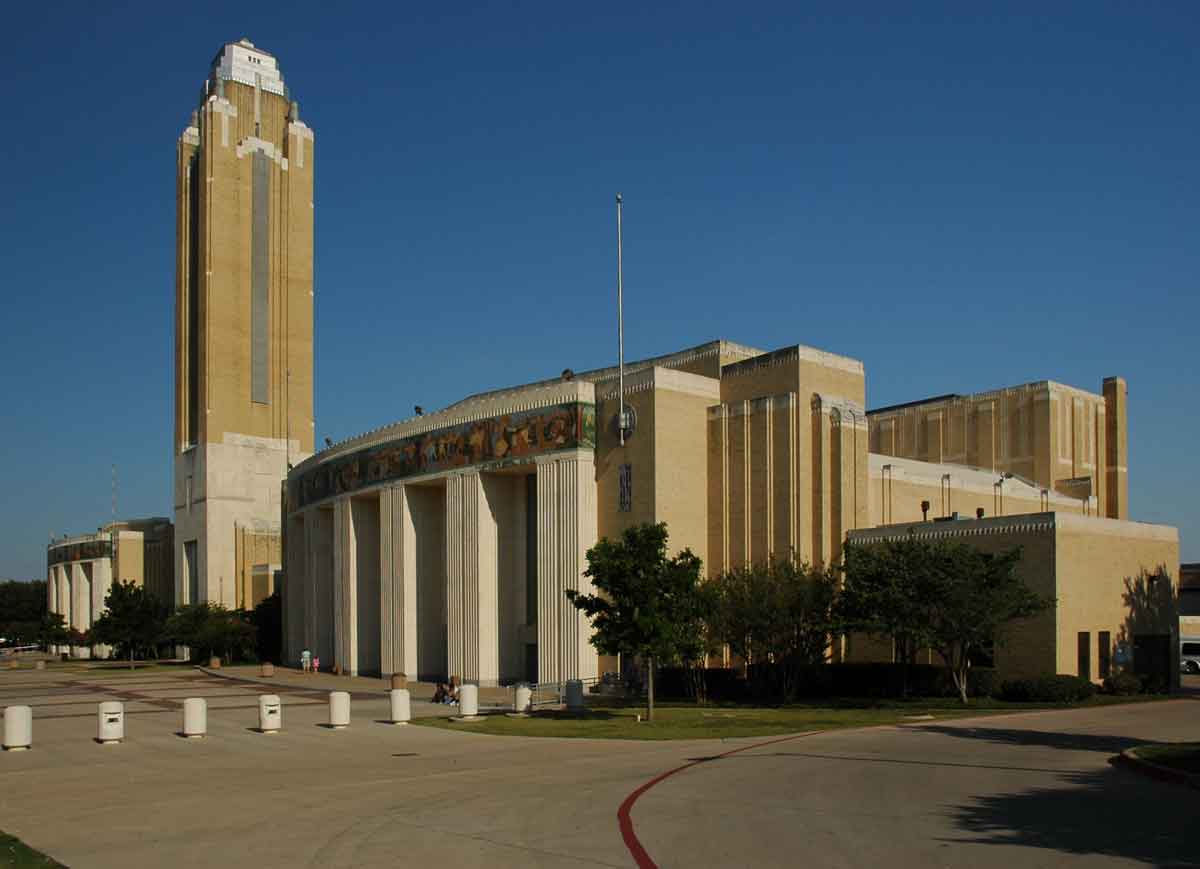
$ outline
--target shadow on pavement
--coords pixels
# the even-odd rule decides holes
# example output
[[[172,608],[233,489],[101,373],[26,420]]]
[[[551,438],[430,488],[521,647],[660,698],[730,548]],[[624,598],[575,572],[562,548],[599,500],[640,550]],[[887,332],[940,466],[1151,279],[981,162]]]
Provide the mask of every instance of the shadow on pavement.
[[[911,729],[966,739],[973,739],[1012,745],[1039,746],[1074,751],[1089,751],[1110,754],[1116,754],[1126,749],[1154,742],[1146,739],[1112,735],[1088,734],[997,728],[933,726],[923,725]]]
[[[1093,772],[1060,774],[1058,786],[975,797],[969,805],[947,807],[952,821],[969,838],[953,838],[952,842],[1031,847],[1077,855],[1103,855],[1165,867],[1200,867],[1200,853],[1197,849],[1195,791],[1142,780],[1130,773],[1110,768]]]

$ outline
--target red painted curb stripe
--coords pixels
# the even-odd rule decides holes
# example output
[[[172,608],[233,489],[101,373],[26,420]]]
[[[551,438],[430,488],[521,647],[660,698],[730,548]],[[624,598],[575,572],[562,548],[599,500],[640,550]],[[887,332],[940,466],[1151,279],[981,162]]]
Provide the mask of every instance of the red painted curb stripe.
[[[777,738],[739,747],[705,759],[694,760],[665,772],[644,783],[626,797],[618,809],[617,816],[622,838],[639,869],[658,869],[658,864],[653,861],[636,835],[631,817],[631,811],[634,804],[641,795],[662,781],[677,773],[710,760],[724,758],[740,752],[814,735],[825,731],[814,731]]]

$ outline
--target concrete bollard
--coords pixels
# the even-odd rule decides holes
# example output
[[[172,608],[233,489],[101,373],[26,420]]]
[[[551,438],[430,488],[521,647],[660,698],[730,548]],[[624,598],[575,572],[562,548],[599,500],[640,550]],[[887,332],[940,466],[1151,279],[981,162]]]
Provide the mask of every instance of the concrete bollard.
[[[394,673],[391,677],[391,689],[395,690],[400,689],[407,689],[407,677],[405,673]]]
[[[389,721],[393,724],[407,724],[411,719],[411,705],[410,692],[406,689],[396,688],[389,692],[391,712]]]
[[[329,696],[329,727],[336,729],[340,729],[350,725],[350,693],[343,691],[330,691]]]
[[[4,714],[4,732],[3,749],[10,751],[20,751],[30,749],[32,742],[32,720],[31,707],[24,705],[6,707]]]
[[[103,744],[116,744],[123,740],[125,733],[125,716],[123,703],[119,701],[104,701],[99,704],[98,715],[98,734],[97,741]]]
[[[40,659],[35,662],[35,670],[46,670],[46,662],[44,659]]]
[[[187,738],[200,738],[206,735],[207,727],[207,707],[206,700],[202,698],[187,698],[183,704],[181,735]]]
[[[583,686],[581,680],[567,680],[565,684],[566,704],[567,710],[571,712],[580,712],[584,711],[584,703]]]
[[[269,678],[275,676],[275,669],[273,663],[269,662],[263,662],[261,666],[260,673],[261,677]]]
[[[282,726],[282,709],[280,698],[276,695],[259,695],[259,730],[264,733],[273,733],[279,731]]]
[[[532,692],[529,686],[525,683],[521,683],[516,686],[514,694],[514,712],[521,714],[529,713],[531,708]]]
[[[478,686],[471,684],[465,684],[460,687],[460,716],[466,718],[478,716]]]

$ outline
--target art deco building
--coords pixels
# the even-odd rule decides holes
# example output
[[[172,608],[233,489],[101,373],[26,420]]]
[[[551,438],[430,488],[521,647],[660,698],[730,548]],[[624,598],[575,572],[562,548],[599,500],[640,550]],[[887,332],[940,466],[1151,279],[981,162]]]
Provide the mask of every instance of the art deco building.
[[[177,144],[176,345],[174,506],[177,603],[216,601],[231,607],[252,605],[271,590],[271,576],[279,561],[280,486],[290,467],[313,452],[313,193],[314,137],[289,94],[276,58],[244,39],[224,46],[217,54],[201,90],[199,104]]]
[[[114,582],[131,583],[144,588],[169,609],[174,603],[173,528],[169,519],[156,517],[119,521],[104,525],[92,534],[69,536],[52,541],[47,548],[47,608],[49,612],[61,614],[67,627],[85,633],[105,611],[105,600]],[[78,648],[73,651],[78,655],[89,655],[92,649]],[[104,647],[93,647],[102,657],[108,652]]]
[[[565,589],[589,590],[585,552],[600,537],[614,538],[633,523],[667,522],[672,549],[690,548],[710,575],[775,557],[836,565],[847,539],[870,541],[913,535],[995,546],[1024,546],[1026,581],[1056,599],[1056,608],[997,656],[997,665],[1005,675],[1074,672],[1101,679],[1124,641],[1161,650],[1170,627],[1126,624],[1125,581],[1164,574],[1172,587],[1178,564],[1177,530],[1105,517],[1124,506],[1124,383],[1110,378],[1103,396],[1046,382],[868,414],[864,367],[858,360],[798,345],[767,352],[724,340],[626,365],[623,399],[637,423],[623,443],[617,432],[618,376],[612,367],[473,396],[440,411],[404,420],[334,445],[297,465],[287,479],[284,601],[285,656],[294,661],[306,647],[346,673],[395,673],[435,680],[451,674],[484,684],[588,678],[618,665],[589,647],[590,625],[566,600]],[[890,659],[892,647],[852,637],[838,643],[834,655],[854,660]]]

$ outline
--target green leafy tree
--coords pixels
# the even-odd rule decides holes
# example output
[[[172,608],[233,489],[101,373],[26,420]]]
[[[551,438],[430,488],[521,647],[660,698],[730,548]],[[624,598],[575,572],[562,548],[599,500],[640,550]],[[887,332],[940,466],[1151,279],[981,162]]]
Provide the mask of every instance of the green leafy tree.
[[[910,538],[881,544],[847,545],[845,555],[844,610],[852,622],[870,632],[904,636],[912,651],[928,646],[941,656],[963,703],[968,702],[968,675],[972,658],[1005,641],[1004,627],[1018,619],[1034,616],[1054,603],[1027,587],[1017,571],[1022,555],[1020,548],[997,554],[986,553],[966,544]],[[888,604],[897,604],[897,612],[887,612]]]
[[[170,642],[188,647],[202,659],[215,656],[231,660],[235,657],[244,657],[254,650],[255,628],[251,623],[249,614],[241,610],[229,610],[218,604],[205,602],[180,606],[167,621],[163,633],[164,638]]]
[[[750,673],[761,682],[769,679],[766,666],[770,661],[777,701],[783,702],[794,697],[802,669],[827,661],[831,639],[836,628],[834,606],[839,578],[831,571],[790,560],[771,559],[767,562],[730,570],[712,579],[706,586],[714,599],[711,616],[715,636],[746,661]]]
[[[964,544],[943,544],[933,570],[933,593],[937,595],[930,634],[930,645],[944,660],[964,704],[968,698],[968,672],[973,657],[985,652],[991,644],[1003,645],[1003,628],[1012,621],[1033,616],[1051,606],[1053,601],[1037,594],[1024,583],[1016,570],[1023,556],[1019,548],[997,554],[985,553]]]
[[[843,550],[844,581],[838,601],[838,615],[844,629],[889,638],[893,643],[895,659],[902,665],[902,695],[907,695],[908,671],[918,652],[931,644],[932,610],[924,590],[934,550],[932,544],[909,538],[866,545],[847,543]]]
[[[138,652],[144,657],[150,651],[155,649],[161,638],[166,615],[164,607],[158,598],[144,588],[131,582],[115,582],[105,599],[106,610],[93,624],[89,637],[91,642],[112,645],[115,649],[118,657],[127,655],[131,669]]]
[[[53,646],[59,646],[66,645],[70,636],[70,632],[65,623],[64,617],[58,613],[45,612],[42,617],[38,630],[37,639],[38,644],[48,649]]]
[[[598,593],[586,596],[574,590],[566,590],[567,599],[591,618],[593,627],[592,644],[602,653],[641,656],[647,664],[648,678],[647,718],[652,722],[654,710],[654,673],[657,662],[702,653],[704,643],[697,638],[705,601],[699,590],[701,560],[686,549],[671,558],[667,556],[668,531],[665,523],[651,524],[645,523],[627,528],[619,540],[602,539],[587,552],[588,567],[586,571]]]
[[[40,641],[40,632],[47,609],[47,587],[45,581],[24,582],[12,580],[0,582],[0,636],[10,645],[20,645]]]

